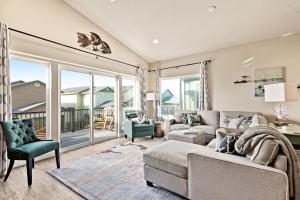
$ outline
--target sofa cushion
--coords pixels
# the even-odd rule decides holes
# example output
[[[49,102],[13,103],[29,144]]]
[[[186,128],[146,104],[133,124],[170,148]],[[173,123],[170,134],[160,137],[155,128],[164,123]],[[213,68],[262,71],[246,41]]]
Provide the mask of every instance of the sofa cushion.
[[[190,125],[184,124],[173,124],[171,125],[170,126],[170,131],[179,130],[183,130],[191,128],[190,127]]]
[[[215,138],[211,140],[207,145],[208,149],[209,148],[215,149],[216,143],[216,138]]]
[[[192,129],[200,130],[206,133],[206,134],[215,135],[216,133],[216,129],[217,131],[218,127],[213,125],[200,125],[196,126],[193,126]]]
[[[187,156],[190,151],[194,149],[204,147],[200,145],[183,142],[173,140],[169,140],[145,151],[143,155],[144,163],[152,167],[174,175],[182,178],[187,179],[188,175],[187,162]]]
[[[218,111],[214,111],[208,110],[210,111],[197,111],[197,115],[200,115],[200,120],[201,124],[206,125],[208,125],[219,126],[220,120],[220,112]]]

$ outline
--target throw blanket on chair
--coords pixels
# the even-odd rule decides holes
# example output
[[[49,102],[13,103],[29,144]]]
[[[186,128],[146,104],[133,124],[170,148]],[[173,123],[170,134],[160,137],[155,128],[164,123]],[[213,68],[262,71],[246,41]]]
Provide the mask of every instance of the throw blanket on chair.
[[[281,149],[282,153],[287,157],[288,161],[288,168],[287,173],[289,181],[289,193],[290,197],[294,197],[295,200],[300,200],[300,171],[296,153],[293,146],[290,142],[287,137],[286,137],[275,129],[265,126],[256,127],[250,128],[243,133],[240,137],[235,144],[235,148],[238,153],[243,154],[248,154],[263,140],[273,140],[279,142]]]

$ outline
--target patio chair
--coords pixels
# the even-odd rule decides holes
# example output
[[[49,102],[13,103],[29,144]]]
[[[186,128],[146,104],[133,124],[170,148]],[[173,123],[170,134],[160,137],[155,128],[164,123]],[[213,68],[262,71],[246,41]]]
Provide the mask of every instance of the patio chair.
[[[107,107],[105,108],[104,109],[104,113],[105,123],[104,127],[106,128],[108,126],[109,128],[107,129],[112,130],[114,126],[114,108],[112,107]]]
[[[10,161],[9,166],[4,181],[7,180],[13,167],[15,160],[26,160],[27,172],[28,185],[30,186],[32,183],[32,168],[34,168],[34,158],[49,152],[55,150],[57,168],[60,168],[59,147],[59,143],[52,140],[42,140],[37,137],[34,129],[32,119],[25,119],[21,120],[5,121],[0,121],[3,133],[6,141],[7,149],[7,156]]]

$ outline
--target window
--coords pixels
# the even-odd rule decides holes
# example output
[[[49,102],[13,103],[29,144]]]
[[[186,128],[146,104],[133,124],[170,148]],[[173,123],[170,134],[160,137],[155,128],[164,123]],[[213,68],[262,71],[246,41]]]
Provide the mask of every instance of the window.
[[[200,85],[199,78],[195,77],[184,77],[180,78],[176,78],[162,79],[161,82],[161,115],[166,117],[167,116],[173,115],[176,111],[183,110],[196,110],[199,106],[199,91]]]
[[[122,104],[123,108],[133,108],[135,107],[136,99],[135,97],[136,83],[135,79],[126,78],[122,78]]]
[[[31,118],[33,121],[37,136],[42,139],[47,138],[47,113],[46,115],[47,102],[46,98],[47,92],[47,78],[48,64],[36,61],[37,62],[33,61],[19,58],[12,58],[10,61],[11,91],[12,93],[12,115],[13,119],[24,119]]]

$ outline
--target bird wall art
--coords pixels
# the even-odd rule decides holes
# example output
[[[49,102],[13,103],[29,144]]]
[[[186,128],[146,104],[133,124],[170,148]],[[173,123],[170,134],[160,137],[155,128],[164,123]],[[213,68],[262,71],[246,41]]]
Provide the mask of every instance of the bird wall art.
[[[106,42],[101,39],[99,35],[93,32],[90,32],[90,34],[86,34],[77,32],[78,39],[77,42],[78,42],[80,47],[86,48],[90,48],[92,50],[96,52],[100,51],[101,52],[104,54],[110,54],[111,52],[111,50],[109,46]]]

